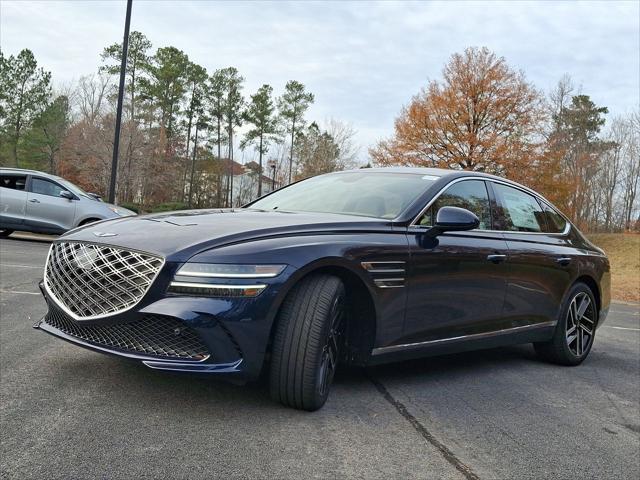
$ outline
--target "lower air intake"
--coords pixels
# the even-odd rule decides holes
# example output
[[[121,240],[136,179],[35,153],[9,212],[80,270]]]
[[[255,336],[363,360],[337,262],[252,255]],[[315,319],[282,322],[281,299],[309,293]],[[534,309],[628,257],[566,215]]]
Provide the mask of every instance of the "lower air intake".
[[[44,322],[66,334],[94,345],[113,350],[168,359],[180,359],[201,360],[206,359],[210,355],[208,350],[196,332],[172,317],[156,315],[147,315],[138,320],[129,323],[106,325],[84,325],[80,324],[55,308],[51,308],[45,317]]]

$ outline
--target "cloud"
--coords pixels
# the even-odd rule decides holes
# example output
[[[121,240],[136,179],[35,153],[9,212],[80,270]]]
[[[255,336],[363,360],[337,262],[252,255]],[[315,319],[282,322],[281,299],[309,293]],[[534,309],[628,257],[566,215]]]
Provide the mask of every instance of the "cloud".
[[[565,72],[598,104],[608,106],[612,114],[623,114],[639,106],[639,79],[640,5],[636,2],[406,2],[288,2],[146,2],[134,0],[131,28],[145,33],[156,47],[174,45],[210,71],[234,64],[246,78],[246,93],[254,92],[262,83],[270,83],[279,93],[288,79],[302,80],[317,97],[308,117],[322,119],[332,117],[352,123],[358,131],[362,157],[366,157],[367,147],[393,131],[393,122],[401,107],[431,79],[439,78],[442,67],[451,54],[470,46],[487,46],[523,72],[540,89],[549,90]],[[124,2],[100,1],[37,2],[2,0],[0,4],[0,44],[6,53],[16,53],[24,47],[32,49],[41,65],[52,72],[56,82],[65,82],[96,71],[103,47],[121,41],[124,16]]]

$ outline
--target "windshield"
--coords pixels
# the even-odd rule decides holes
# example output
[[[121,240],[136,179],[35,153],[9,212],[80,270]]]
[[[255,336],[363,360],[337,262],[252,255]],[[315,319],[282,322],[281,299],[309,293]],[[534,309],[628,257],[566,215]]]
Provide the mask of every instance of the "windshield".
[[[72,183],[60,177],[57,177],[56,180],[63,185],[66,189],[75,194],[81,196],[94,200],[97,200],[91,196],[79,187]]]
[[[311,178],[289,186],[253,203],[249,208],[268,210],[277,210],[344,214],[389,219],[397,217],[404,209],[430,186],[438,177],[431,175],[422,175],[418,174],[367,172],[363,171],[323,175]]]

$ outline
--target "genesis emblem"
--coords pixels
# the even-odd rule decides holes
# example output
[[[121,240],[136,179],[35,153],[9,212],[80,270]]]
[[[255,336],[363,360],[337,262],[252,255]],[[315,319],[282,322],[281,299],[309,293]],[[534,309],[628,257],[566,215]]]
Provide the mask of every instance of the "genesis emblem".
[[[111,237],[119,235],[117,233],[105,232],[93,232],[94,235],[98,237]]]

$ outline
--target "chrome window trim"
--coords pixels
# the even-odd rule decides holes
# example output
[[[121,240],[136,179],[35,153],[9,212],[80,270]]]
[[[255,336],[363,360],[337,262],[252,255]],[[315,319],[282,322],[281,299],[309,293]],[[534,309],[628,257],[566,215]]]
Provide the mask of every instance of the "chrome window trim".
[[[451,186],[461,181],[476,180],[501,184],[521,191],[532,196],[538,200],[542,200],[565,219],[566,223],[564,231],[559,233],[545,232],[525,232],[504,230],[475,229],[470,232],[502,233],[524,235],[536,235],[559,236],[564,236],[568,234],[571,228],[571,224],[569,220],[556,209],[547,199],[526,187],[506,181],[489,178],[474,176],[456,178],[451,181],[435,194],[432,198],[413,220],[408,227],[416,227],[420,229],[430,228],[427,226],[421,226],[417,224],[420,219],[438,198]]]
[[[81,322],[87,320],[94,320],[112,317],[131,310],[140,304],[154,284],[165,265],[165,258],[159,255],[141,251],[136,249],[132,249],[94,242],[82,241],[68,241],[68,243],[81,243],[132,251],[138,253],[153,256],[161,260],[161,264],[152,280],[150,281],[146,291],[137,302],[126,308],[107,314],[79,317],[73,312],[61,301],[54,295],[48,285],[47,268],[52,251],[54,247],[57,243],[65,243],[63,242],[52,242],[49,249],[45,263],[43,279],[44,287],[47,294],[56,305],[60,309],[75,321]]]
[[[427,346],[467,340],[480,339],[507,334],[519,331],[524,331],[547,327],[552,327],[556,325],[558,321],[550,321],[529,325],[473,334],[458,336],[420,342],[406,344],[392,345],[384,347],[378,347],[373,349],[371,355],[374,356],[387,353],[390,353]]]

